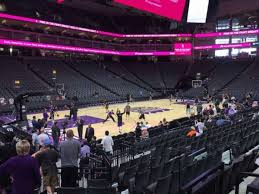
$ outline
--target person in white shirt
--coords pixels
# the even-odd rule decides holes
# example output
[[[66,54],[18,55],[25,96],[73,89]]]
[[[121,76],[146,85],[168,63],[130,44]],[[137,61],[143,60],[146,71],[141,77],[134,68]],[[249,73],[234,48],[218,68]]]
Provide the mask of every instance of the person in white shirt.
[[[195,126],[197,127],[199,135],[200,134],[202,134],[205,127],[204,123],[200,120],[202,119],[197,120],[199,121],[195,121]]]
[[[111,154],[113,154],[113,147],[114,143],[112,138],[109,134],[109,131],[105,131],[105,136],[103,138],[101,143],[105,152]]]

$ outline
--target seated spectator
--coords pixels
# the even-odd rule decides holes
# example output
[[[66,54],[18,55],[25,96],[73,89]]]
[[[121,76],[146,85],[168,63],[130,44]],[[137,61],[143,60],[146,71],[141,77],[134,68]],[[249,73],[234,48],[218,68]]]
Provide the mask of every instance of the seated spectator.
[[[190,128],[192,129],[187,133],[187,137],[195,137],[197,133],[197,132],[194,126]]]
[[[28,141],[26,140],[21,140],[23,141],[19,141],[16,145],[16,148],[17,156],[13,157],[8,160],[3,164],[0,167],[0,177],[7,175],[8,175],[13,178],[11,179],[13,180],[12,185],[12,194],[32,194],[35,188],[39,188],[41,181],[40,170],[39,165],[36,159],[31,157],[29,154],[30,149],[30,145]]]

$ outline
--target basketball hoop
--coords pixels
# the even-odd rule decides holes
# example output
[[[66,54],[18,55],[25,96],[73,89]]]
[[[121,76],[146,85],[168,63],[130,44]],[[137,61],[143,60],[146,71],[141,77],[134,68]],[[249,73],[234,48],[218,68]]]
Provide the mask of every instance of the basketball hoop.
[[[194,88],[198,88],[202,86],[202,80],[192,80],[192,87]]]

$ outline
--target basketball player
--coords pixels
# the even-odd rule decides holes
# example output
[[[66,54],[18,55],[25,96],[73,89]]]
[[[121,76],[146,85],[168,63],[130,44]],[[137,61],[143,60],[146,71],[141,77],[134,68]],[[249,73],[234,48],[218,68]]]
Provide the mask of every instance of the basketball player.
[[[107,102],[104,103],[106,113],[108,113],[109,109],[109,103]]]
[[[173,101],[173,94],[170,94],[170,99],[169,97],[170,105],[172,105]]]
[[[105,123],[110,117],[113,121],[114,123],[115,121],[115,120],[113,116],[114,114],[113,110],[109,111],[108,110],[107,116],[105,120],[102,122]]]
[[[131,107],[130,107],[129,103],[125,106],[124,111],[126,114],[126,118],[127,120],[130,116]]]
[[[119,130],[120,135],[121,133],[121,128],[123,124],[122,117],[125,112],[125,110],[122,114],[118,108],[116,115],[117,115],[117,122]]]
[[[143,120],[141,119],[145,120],[145,113],[144,112],[140,107],[139,112],[139,120]]]
[[[54,122],[55,115],[55,112],[57,109],[58,108],[51,103],[50,108],[50,120],[51,118]],[[57,116],[59,116],[58,113]]]
[[[149,94],[149,100],[152,101],[152,98],[153,96],[151,91]]]

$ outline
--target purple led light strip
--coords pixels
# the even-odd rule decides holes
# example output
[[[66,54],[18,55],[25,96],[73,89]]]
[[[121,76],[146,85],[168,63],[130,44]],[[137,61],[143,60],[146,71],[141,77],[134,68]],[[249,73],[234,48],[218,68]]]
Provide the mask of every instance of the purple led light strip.
[[[221,32],[207,33],[195,34],[194,37],[197,38],[205,38],[212,37],[225,36],[240,35],[255,34],[259,34],[259,29],[254,29],[256,30],[252,30],[236,31]]]
[[[192,37],[192,34],[121,34],[115,33],[96,30],[85,28],[68,25],[57,23],[40,20],[36,19],[19,16],[12,15],[8,14],[0,13],[0,18],[10,19],[15,20],[33,23],[35,23],[52,26],[64,28],[69,29],[76,30],[98,34],[108,36],[120,38],[160,38],[179,37]],[[222,36],[240,35],[251,34],[259,34],[259,28],[254,30],[235,31],[221,32],[205,33],[195,34],[194,37],[197,38],[204,38]]]
[[[38,48],[44,49],[57,50],[70,51],[87,53],[102,54],[114,55],[123,56],[171,56],[175,55],[179,56],[179,55],[183,56],[187,56],[191,55],[191,52],[183,53],[178,53],[167,51],[146,52],[142,52],[122,51],[102,50],[96,49],[77,47],[61,45],[49,44],[32,42],[22,41],[10,40],[4,39],[0,39],[0,45],[19,46],[23,47]],[[240,48],[251,47],[252,43],[241,43],[239,44],[228,44],[214,45],[198,46],[194,47],[194,50],[218,49],[231,48]]]
[[[148,52],[137,52],[125,51],[119,52],[121,51],[104,50],[94,49],[88,48],[76,47],[61,45],[49,44],[32,42],[22,41],[10,40],[4,39],[0,39],[0,45],[19,46],[23,47],[38,48],[44,49],[57,50],[70,51],[87,53],[102,54],[114,55],[125,56],[165,56],[176,55],[175,52],[166,51]]]
[[[76,30],[93,33],[102,35],[120,38],[135,38],[154,37],[192,37],[192,34],[142,34],[121,34],[109,32],[102,31],[85,28],[68,25],[57,23],[51,22],[35,19],[24,17],[12,15],[8,14],[0,13],[0,18],[10,19],[15,20],[26,22],[34,23],[52,26],[64,28],[69,29]]]

